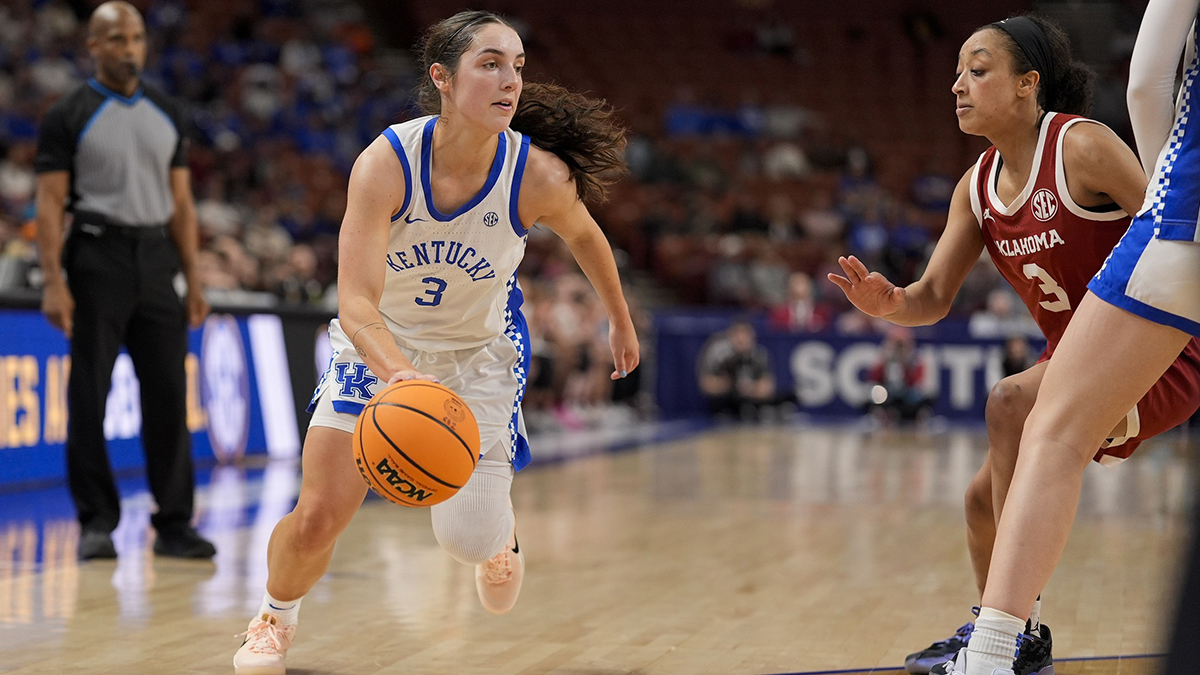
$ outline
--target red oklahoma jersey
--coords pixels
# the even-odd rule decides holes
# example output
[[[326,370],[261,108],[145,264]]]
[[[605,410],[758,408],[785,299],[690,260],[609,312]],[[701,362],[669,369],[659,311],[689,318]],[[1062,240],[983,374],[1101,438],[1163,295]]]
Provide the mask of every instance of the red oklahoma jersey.
[[[1106,209],[1095,210],[1082,207],[1070,197],[1062,159],[1063,139],[1068,128],[1076,123],[1096,123],[1083,117],[1050,112],[1041,121],[1037,148],[1033,162],[1033,170],[1023,190],[1006,206],[995,193],[1003,161],[993,145],[980,156],[970,179],[971,204],[989,254],[1000,272],[1018,293],[1049,342],[1041,360],[1049,358],[1087,290],[1087,286],[1128,228],[1131,218],[1115,204]],[[1194,338],[1167,372],[1127,416],[1127,436],[1113,440],[1096,457],[1103,463],[1128,457],[1140,442],[1186,421],[1200,406],[1200,343]]]

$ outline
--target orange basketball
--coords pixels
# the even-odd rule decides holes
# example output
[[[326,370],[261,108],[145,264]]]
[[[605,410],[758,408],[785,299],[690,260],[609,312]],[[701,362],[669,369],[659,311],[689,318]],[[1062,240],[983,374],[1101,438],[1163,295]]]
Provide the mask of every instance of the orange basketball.
[[[354,455],[359,471],[372,490],[392,502],[410,507],[427,507],[444,501],[456,494],[471,476],[479,456],[480,437],[476,419],[462,398],[443,385],[421,380],[397,382],[379,392],[364,408],[358,419],[353,436]]]

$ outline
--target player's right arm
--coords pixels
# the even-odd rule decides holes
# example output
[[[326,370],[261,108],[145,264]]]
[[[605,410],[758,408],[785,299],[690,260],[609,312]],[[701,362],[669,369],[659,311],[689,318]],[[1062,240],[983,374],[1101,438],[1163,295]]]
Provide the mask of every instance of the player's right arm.
[[[1167,139],[1175,120],[1174,85],[1180,58],[1193,44],[1187,39],[1193,28],[1200,0],[1150,0],[1143,18],[1131,60],[1127,100],[1131,122],[1139,155],[1147,176],[1152,176],[1159,155]],[[1191,61],[1188,53],[1185,65]]]
[[[904,288],[897,287],[878,272],[871,272],[854,256],[838,258],[845,275],[829,274],[828,278],[842,289],[853,304],[864,313],[904,326],[928,325],[939,321],[948,314],[954,298],[982,252],[984,244],[979,224],[970,205],[970,183],[973,170],[968,170],[958,184],[952,198],[946,227],[920,280]]]
[[[397,345],[378,308],[385,282],[387,246],[390,232],[390,217],[401,207],[407,188],[399,161],[386,137],[381,135],[361,153],[354,165],[349,179],[347,205],[339,237],[338,294],[338,314],[341,325],[359,355],[374,374],[389,383],[409,379],[437,380],[433,376],[419,374]]]

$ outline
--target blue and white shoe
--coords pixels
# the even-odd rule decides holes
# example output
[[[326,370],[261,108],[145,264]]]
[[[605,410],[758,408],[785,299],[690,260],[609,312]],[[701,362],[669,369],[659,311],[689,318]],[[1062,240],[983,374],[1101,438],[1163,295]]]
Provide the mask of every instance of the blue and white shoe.
[[[1027,623],[1025,632],[1017,637],[1017,654],[1013,669],[996,669],[992,675],[1054,675],[1054,668],[1051,654],[1052,648],[1052,636],[1049,628],[1043,623],[1035,630]],[[929,672],[930,675],[965,675],[967,651],[965,645],[955,657],[932,667]]]
[[[974,622],[968,622],[959,628],[954,635],[946,639],[934,643],[924,650],[909,655],[905,661],[905,668],[907,672],[920,675],[934,673],[933,668],[940,666],[953,659],[959,651],[966,648],[970,637],[974,629]],[[974,611],[978,613],[977,607]]]

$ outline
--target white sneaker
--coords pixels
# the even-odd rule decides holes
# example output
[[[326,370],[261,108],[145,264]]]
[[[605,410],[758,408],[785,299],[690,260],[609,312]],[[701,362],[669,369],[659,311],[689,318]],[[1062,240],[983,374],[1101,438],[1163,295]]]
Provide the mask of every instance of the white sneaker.
[[[277,616],[269,613],[264,613],[251,621],[246,632],[239,636],[245,636],[245,641],[234,656],[235,675],[285,675],[284,658],[294,638],[296,625],[281,625]]]
[[[508,612],[515,604],[518,597],[523,579],[525,564],[514,533],[512,540],[500,553],[476,567],[476,586],[481,603],[486,610],[494,614],[502,614]]]
[[[947,668],[946,672],[950,675],[966,675],[967,669],[967,655],[968,649],[965,647],[960,650],[955,658],[945,664]],[[993,670],[992,675],[1015,675],[1014,671],[1010,669],[998,668]]]

